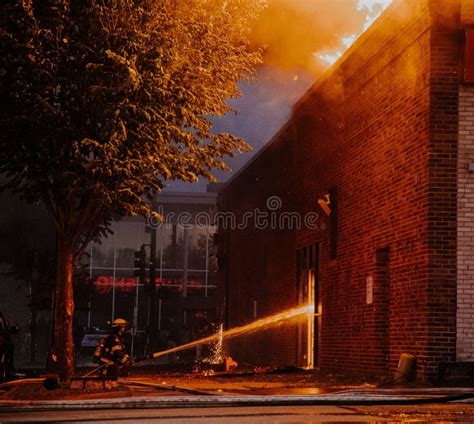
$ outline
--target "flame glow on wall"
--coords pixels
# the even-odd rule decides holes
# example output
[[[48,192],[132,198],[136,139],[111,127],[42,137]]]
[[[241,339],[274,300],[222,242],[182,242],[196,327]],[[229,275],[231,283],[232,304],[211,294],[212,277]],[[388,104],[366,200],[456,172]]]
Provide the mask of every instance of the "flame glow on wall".
[[[357,10],[362,10],[367,12],[366,19],[360,33],[355,33],[342,37],[342,48],[336,51],[327,53],[320,53],[316,52],[315,55],[320,59],[330,64],[334,63],[343,55],[344,51],[350,47],[353,44],[360,34],[367,30],[386,8],[391,4],[392,0],[359,0],[357,6]]]
[[[263,46],[265,50],[264,64],[268,66],[283,69],[305,70],[316,76],[328,63],[332,63],[363,33],[393,0],[270,0],[266,8],[256,23],[252,33],[253,42],[259,46]]]

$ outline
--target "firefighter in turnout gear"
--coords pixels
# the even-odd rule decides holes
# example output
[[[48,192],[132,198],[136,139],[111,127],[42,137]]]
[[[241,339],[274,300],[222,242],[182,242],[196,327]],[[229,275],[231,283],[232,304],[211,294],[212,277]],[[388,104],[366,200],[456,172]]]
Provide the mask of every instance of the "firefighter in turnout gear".
[[[126,351],[126,346],[122,338],[127,326],[127,322],[123,319],[119,318],[114,320],[111,325],[112,329],[112,334],[101,339],[94,353],[94,361],[100,365],[105,367],[104,375],[108,377],[115,378],[121,375],[126,375],[125,367],[131,364],[130,358]]]

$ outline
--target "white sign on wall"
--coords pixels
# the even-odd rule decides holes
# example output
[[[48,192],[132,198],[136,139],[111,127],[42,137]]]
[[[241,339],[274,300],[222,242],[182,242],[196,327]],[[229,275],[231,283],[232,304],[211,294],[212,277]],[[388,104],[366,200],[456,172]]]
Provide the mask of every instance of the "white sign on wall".
[[[373,278],[372,276],[368,276],[366,281],[367,283],[366,302],[369,305],[373,303]]]

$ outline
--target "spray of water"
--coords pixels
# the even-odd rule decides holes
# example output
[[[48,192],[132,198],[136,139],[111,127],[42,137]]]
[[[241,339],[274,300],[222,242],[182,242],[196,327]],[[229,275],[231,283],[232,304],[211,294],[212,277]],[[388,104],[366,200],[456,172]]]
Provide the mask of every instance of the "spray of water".
[[[209,354],[201,361],[208,364],[221,364],[224,360],[224,356],[223,343],[224,333],[223,324],[220,324],[215,334],[216,338],[213,342],[209,344]]]
[[[220,331],[210,336],[173,348],[167,350],[154,353],[153,358],[161,357],[168,354],[217,341],[220,341],[220,345],[222,346],[222,339],[229,339],[241,335],[256,332],[290,320],[302,316],[314,313],[314,305],[307,305],[289,309],[265,318],[260,319],[249,324],[224,331]]]

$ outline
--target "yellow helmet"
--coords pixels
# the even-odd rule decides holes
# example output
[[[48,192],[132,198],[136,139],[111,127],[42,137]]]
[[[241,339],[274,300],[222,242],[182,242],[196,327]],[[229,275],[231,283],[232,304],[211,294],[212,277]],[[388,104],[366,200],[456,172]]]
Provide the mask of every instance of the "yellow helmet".
[[[117,327],[121,326],[126,327],[127,325],[127,321],[121,318],[118,318],[114,320],[111,325],[113,327]]]

